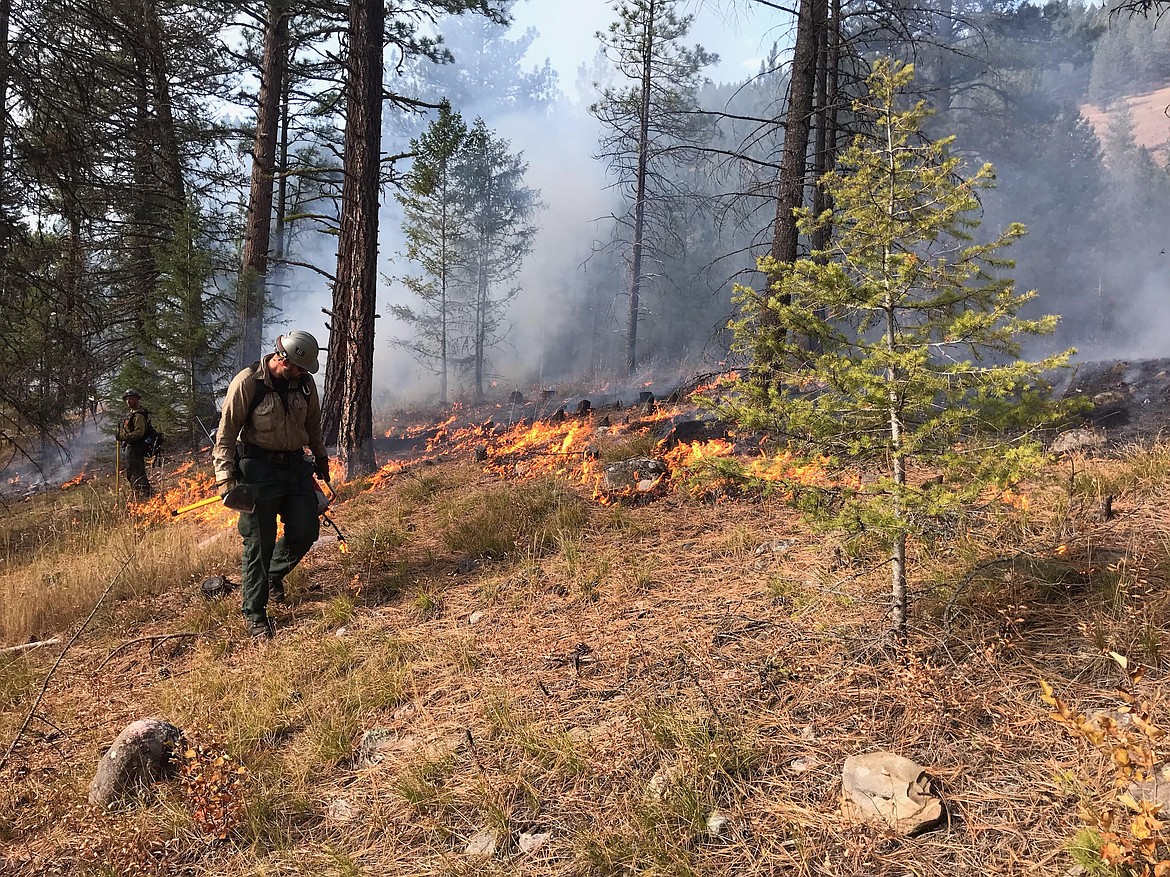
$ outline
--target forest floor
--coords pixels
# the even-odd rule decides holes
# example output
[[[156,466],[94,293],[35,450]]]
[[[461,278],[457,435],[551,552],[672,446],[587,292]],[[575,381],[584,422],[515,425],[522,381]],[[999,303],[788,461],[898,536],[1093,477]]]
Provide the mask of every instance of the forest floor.
[[[1162,387],[1161,366],[1084,368],[1074,389],[1091,396],[1130,393],[1132,433],[1095,452],[1064,456],[1007,502],[990,502],[913,552],[911,637],[900,654],[886,651],[889,565],[867,545],[808,527],[782,494],[700,490],[680,476],[646,494],[605,505],[580,478],[578,456],[535,472],[521,450],[497,467],[476,463],[466,443],[340,489],[332,514],[348,549],[329,528],[289,583],[290,604],[273,609],[277,632],[271,643],[249,641],[238,614],[238,593],[207,601],[197,584],[213,572],[238,580],[238,537],[228,518],[107,520],[82,541],[114,548],[127,577],[63,656],[59,645],[0,654],[0,858],[0,874],[139,875],[932,875],[1126,874],[1101,859],[1160,862],[1166,853],[1161,825],[1137,821],[1118,794],[1139,761],[1150,771],[1162,763],[1170,663],[1167,445],[1135,431],[1155,427],[1143,381]],[[921,763],[947,810],[942,825],[913,837],[847,821],[840,809],[844,758],[886,749]],[[94,476],[83,485],[8,506],[6,578],[24,575],[26,597],[45,601],[93,547],[50,557],[52,546],[34,536],[85,527],[87,504],[107,501],[111,480]],[[86,803],[87,787],[103,750],[129,722],[160,715],[187,732],[179,777],[132,806],[100,813]],[[1055,721],[1042,682],[1075,714],[1112,716],[1126,731],[1092,737]],[[68,626],[37,622],[36,638],[76,634],[91,598]],[[165,567],[146,584],[134,578],[152,556]],[[159,487],[172,487],[184,474],[168,468]],[[95,599],[108,580],[94,575]]]

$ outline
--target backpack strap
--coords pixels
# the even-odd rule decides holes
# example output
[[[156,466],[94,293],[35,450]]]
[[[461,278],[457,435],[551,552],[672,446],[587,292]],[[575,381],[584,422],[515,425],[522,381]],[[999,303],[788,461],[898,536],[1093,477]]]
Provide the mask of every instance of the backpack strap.
[[[254,394],[248,408],[245,420],[245,424],[249,423],[253,414],[265,398],[269,390],[268,386],[262,379],[255,376],[255,372],[260,366],[260,361],[256,361],[250,366],[253,372]]]
[[[260,361],[254,361],[250,367],[253,371],[254,395],[248,407],[245,423],[249,423],[253,414],[266,397],[270,389],[268,385],[259,377],[254,374],[260,367]],[[310,383],[302,378],[298,386],[303,394],[307,397],[311,395]],[[289,392],[293,389],[290,382]]]

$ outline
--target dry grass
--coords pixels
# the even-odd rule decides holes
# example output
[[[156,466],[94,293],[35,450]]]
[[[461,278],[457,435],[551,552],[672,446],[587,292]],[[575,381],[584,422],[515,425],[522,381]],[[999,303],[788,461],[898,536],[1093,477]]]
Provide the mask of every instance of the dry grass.
[[[374,493],[352,494],[335,511],[353,549],[345,556],[324,539],[289,586],[293,605],[277,610],[278,638],[266,646],[246,641],[232,597],[206,604],[191,587],[163,587],[219,565],[236,544],[195,551],[191,532],[162,527],[142,532],[150,590],[125,595],[107,625],[87,634],[70,654],[0,783],[0,872],[51,873],[55,862],[78,861],[92,874],[417,875],[1014,875],[1065,872],[1088,840],[1076,809],[1109,791],[1109,763],[1062,734],[1039,699],[1039,677],[1084,711],[1114,707],[1123,677],[1109,650],[1149,666],[1133,694],[1165,712],[1167,492],[1158,448],[1112,461],[1063,462],[1029,490],[1027,511],[992,505],[917,551],[913,634],[901,659],[881,652],[888,574],[879,556],[810,532],[782,503],[745,499],[709,504],[671,494],[640,506],[590,506],[554,482],[502,484],[458,463],[429,467]],[[116,815],[93,815],[81,805],[99,750],[131,719],[163,714],[244,765],[243,818],[225,842],[201,836],[184,795],[167,785],[151,804]],[[841,764],[848,754],[889,748],[927,765],[948,805],[948,825],[910,840],[843,823],[838,810]],[[6,745],[54,656],[45,650],[0,659],[0,743]],[[131,646],[103,665],[106,656],[134,634],[196,631],[194,639]],[[486,861],[465,856],[466,841],[482,830],[495,833],[498,852]],[[134,547],[129,530],[93,542],[110,563]],[[385,742],[377,765],[357,759],[359,741],[374,728]],[[710,837],[705,823],[715,809],[731,819],[728,837]],[[48,547],[21,562],[31,576],[53,566]],[[77,550],[64,567],[109,569]],[[551,834],[534,852],[520,852],[521,835]],[[1115,519],[1096,518],[1104,494],[1114,494]]]
[[[184,520],[163,528],[113,505],[112,495],[91,490],[62,497],[44,496],[27,508],[21,507],[9,516],[4,539],[8,548],[0,579],[0,645],[51,637],[83,618],[111,580],[117,579],[106,605],[124,604],[120,623],[134,623],[139,619],[126,616],[126,601],[148,602],[209,569],[223,567],[236,550],[236,539],[213,540],[210,544],[201,544],[206,533]]]

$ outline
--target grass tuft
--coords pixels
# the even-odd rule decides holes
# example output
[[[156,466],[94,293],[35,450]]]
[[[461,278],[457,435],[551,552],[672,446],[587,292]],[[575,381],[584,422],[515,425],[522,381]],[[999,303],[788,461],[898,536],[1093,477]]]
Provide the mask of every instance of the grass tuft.
[[[576,495],[552,478],[516,485],[507,485],[477,492],[449,503],[441,509],[439,525],[447,547],[466,556],[496,559],[523,556],[524,552],[542,553],[581,529],[586,519],[585,503]]]

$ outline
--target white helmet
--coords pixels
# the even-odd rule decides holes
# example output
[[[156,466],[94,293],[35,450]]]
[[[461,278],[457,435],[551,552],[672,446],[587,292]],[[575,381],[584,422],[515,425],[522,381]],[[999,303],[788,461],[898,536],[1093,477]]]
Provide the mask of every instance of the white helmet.
[[[314,336],[304,331],[298,330],[277,337],[275,346],[277,354],[286,359],[294,365],[310,373],[317,373],[319,369],[318,355],[319,351],[319,346]]]

